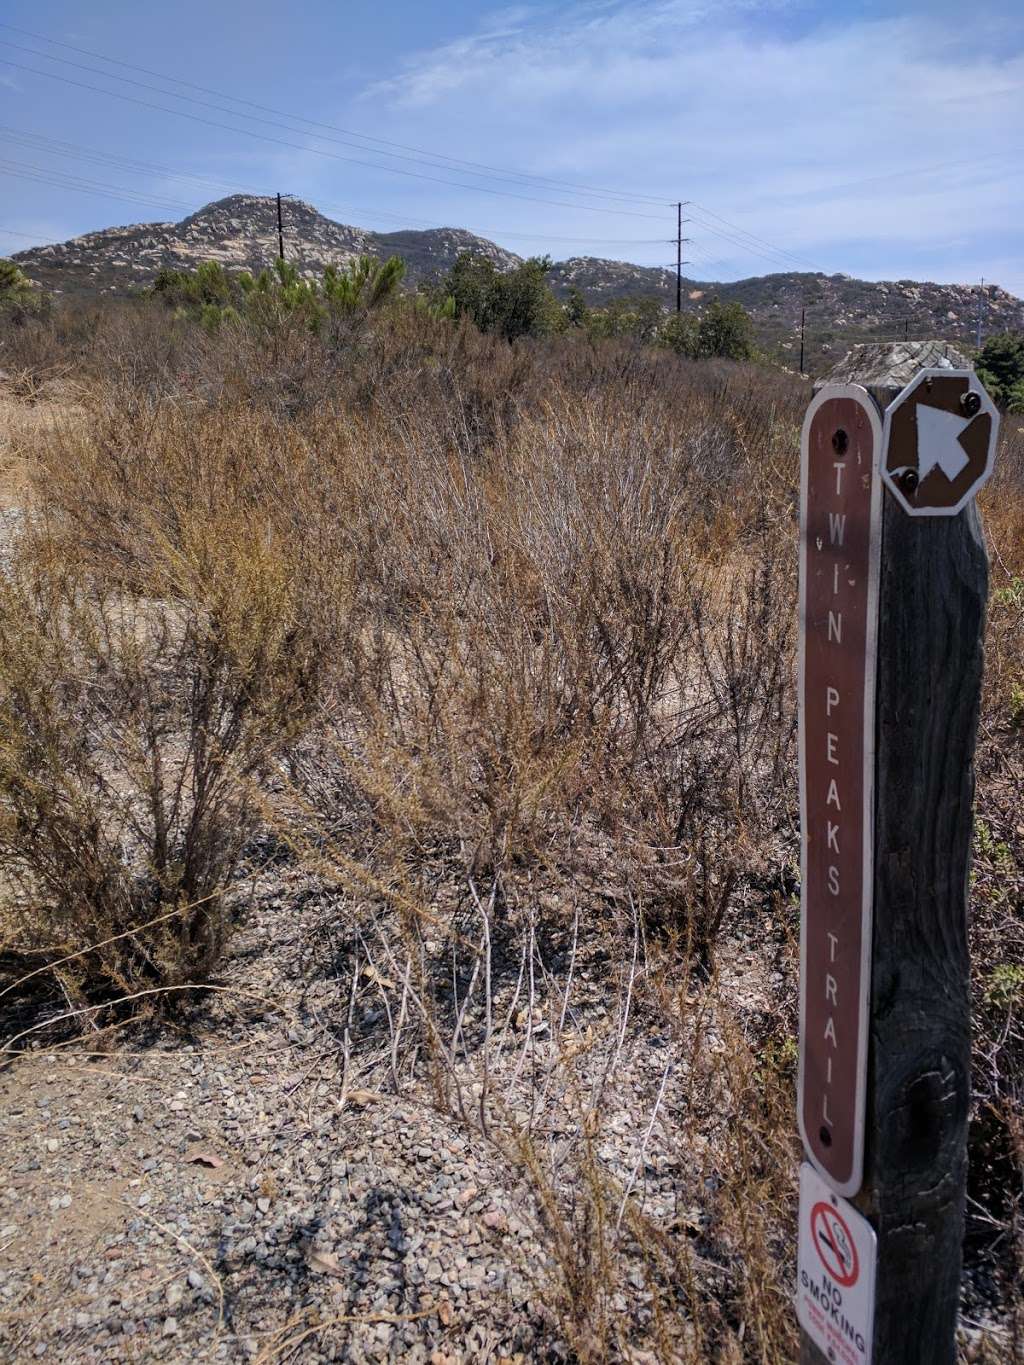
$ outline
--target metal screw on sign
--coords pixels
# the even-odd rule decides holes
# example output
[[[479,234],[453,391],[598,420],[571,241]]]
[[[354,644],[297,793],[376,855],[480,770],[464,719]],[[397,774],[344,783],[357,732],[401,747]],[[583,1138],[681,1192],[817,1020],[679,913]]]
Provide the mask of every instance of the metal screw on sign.
[[[915,492],[918,486],[919,478],[917,471],[913,469],[905,469],[899,477],[900,486],[908,496],[912,496]]]
[[[798,1115],[808,1163],[801,1170],[801,1248],[797,1303],[802,1330],[801,1361],[891,1365],[954,1365],[965,1200],[970,1048],[966,915],[973,803],[973,759],[979,708],[988,563],[975,496],[993,471],[999,415],[965,358],[938,342],[857,346],[815,393],[803,430],[800,553],[801,1004]]]

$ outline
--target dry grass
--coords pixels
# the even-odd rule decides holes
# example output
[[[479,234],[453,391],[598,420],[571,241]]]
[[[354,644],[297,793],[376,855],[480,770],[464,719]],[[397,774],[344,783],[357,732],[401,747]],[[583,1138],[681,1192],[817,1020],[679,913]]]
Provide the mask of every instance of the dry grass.
[[[534,1194],[540,1256],[534,1269],[558,1347],[578,1360],[787,1360],[795,1347],[789,1293],[797,1152],[793,1119],[797,854],[793,675],[797,435],[806,393],[759,369],[695,365],[611,344],[514,347],[398,312],[332,350],[297,332],[206,337],[139,310],[19,338],[19,364],[41,378],[70,363],[80,390],[75,421],[8,431],[9,460],[26,462],[37,512],[2,592],[0,858],[20,893],[3,929],[11,971],[78,952],[63,990],[88,1000],[143,979],[206,981],[231,932],[234,883],[258,826],[346,895],[346,920],[336,926],[355,972],[372,970],[388,1018],[393,1086],[423,1083],[525,1176]],[[1024,443],[1012,432],[985,509],[996,554],[979,784],[980,841],[974,904],[978,1073],[971,1253],[997,1269],[1005,1320],[1022,1330],[1013,1284],[1021,1272],[1024,958],[1021,910],[1024,575]],[[672,1170],[673,1209],[646,1197],[647,1171]]]

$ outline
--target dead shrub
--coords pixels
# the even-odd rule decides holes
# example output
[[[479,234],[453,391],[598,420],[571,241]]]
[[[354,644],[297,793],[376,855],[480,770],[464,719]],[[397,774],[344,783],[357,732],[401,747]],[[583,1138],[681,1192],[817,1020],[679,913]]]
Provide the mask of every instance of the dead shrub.
[[[324,610],[310,611],[317,585],[302,577],[300,556],[234,507],[225,515],[191,515],[180,522],[178,545],[167,543],[157,526],[133,528],[133,545],[146,541],[145,578],[126,591],[117,572],[107,581],[96,572],[95,554],[76,560],[66,542],[38,534],[27,537],[13,571],[0,585],[0,870],[15,889],[8,946],[42,961],[76,955],[60,974],[72,994],[206,980],[220,957],[231,923],[230,885],[257,815],[253,788],[275,752],[306,723],[317,698],[325,641],[317,632]]]

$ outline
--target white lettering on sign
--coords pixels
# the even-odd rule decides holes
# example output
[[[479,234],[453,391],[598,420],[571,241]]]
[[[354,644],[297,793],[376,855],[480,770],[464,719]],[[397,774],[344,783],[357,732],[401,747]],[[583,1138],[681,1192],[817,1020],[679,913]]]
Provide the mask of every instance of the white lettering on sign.
[[[796,1303],[799,1323],[814,1343],[835,1365],[871,1365],[877,1247],[876,1233],[866,1219],[846,1201],[835,1195],[809,1163],[802,1163],[800,1174],[800,1198]]]
[[[824,995],[827,1014],[823,1037],[833,1050],[839,1047],[834,1013],[839,1007],[837,979],[830,973],[826,973],[824,979]],[[829,544],[834,547],[843,548],[848,513],[828,510]],[[822,1094],[821,1119],[827,1129],[832,1129],[830,1102],[832,1085],[833,1057],[829,1054]],[[842,645],[842,613],[840,600],[835,611],[829,607],[827,636],[829,644]],[[825,730],[825,761],[829,766],[840,767],[839,736],[830,730]],[[828,682],[825,689],[825,715],[828,720],[839,704],[840,695],[837,687]],[[838,897],[841,892],[839,867],[831,862],[827,869],[827,888],[831,896]],[[839,853],[840,824],[832,822],[826,815],[827,847]],[[835,461],[832,466],[836,472],[836,498],[842,497],[842,473],[846,461]],[[841,593],[839,560],[833,565],[832,595],[839,600]],[[826,805],[831,803],[833,790],[836,796],[835,804],[837,811],[841,811],[837,783],[834,779],[830,785]],[[829,934],[833,959],[839,941],[834,934]]]
[[[807,1155],[839,1195],[854,1194],[862,1177],[872,879],[874,693],[881,496],[877,467],[881,433],[877,412],[866,391],[855,386],[827,386],[813,399],[802,435],[800,602],[801,941],[800,1126]]]

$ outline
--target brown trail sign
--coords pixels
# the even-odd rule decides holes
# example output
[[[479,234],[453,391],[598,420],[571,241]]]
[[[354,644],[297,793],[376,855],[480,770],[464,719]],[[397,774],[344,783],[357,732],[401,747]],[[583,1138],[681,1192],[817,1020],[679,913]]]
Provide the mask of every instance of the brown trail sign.
[[[863,1358],[890,1365],[954,1365],[965,1195],[970,1052],[966,915],[973,805],[973,755],[980,699],[987,560],[974,494],[991,469],[996,436],[996,414],[965,360],[936,342],[856,346],[815,398],[806,426],[802,616],[802,782],[804,857],[800,1122],[809,1157],[837,1198],[846,1191],[877,1234],[873,1325]],[[859,467],[861,487],[817,481],[840,429],[848,440],[843,460]],[[842,636],[828,616],[828,588],[845,595]],[[828,1360],[805,1334],[800,1360],[820,1365]],[[867,1003],[866,1028],[855,1028],[853,1053],[839,1026],[855,1024]],[[846,517],[843,547],[833,544],[830,515]],[[850,685],[859,735],[839,706]],[[879,543],[870,500],[882,484]],[[858,1124],[863,1114],[863,1177],[858,1190]],[[873,545],[877,547],[877,610],[871,587]],[[839,798],[846,827],[838,829],[830,796]],[[844,935],[833,965],[830,933]],[[888,413],[882,442],[878,433],[880,412]],[[872,667],[871,620],[878,622]]]
[[[923,369],[887,408],[885,417],[883,479],[909,516],[951,516],[960,511],[989,477],[993,469],[999,414],[971,370]]]
[[[861,1184],[867,1049],[867,1008],[869,977],[874,753],[874,698],[881,484],[877,474],[882,428],[875,405],[863,387],[828,384],[814,399],[805,418],[802,440],[799,675],[802,877],[799,1102],[800,1131],[809,1157],[838,1194],[853,1195]]]

